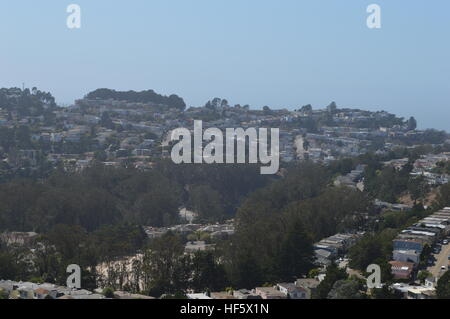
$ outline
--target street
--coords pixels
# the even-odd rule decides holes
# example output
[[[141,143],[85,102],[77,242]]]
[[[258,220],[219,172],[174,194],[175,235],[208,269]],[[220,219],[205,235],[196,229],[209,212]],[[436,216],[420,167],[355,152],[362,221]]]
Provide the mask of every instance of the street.
[[[441,270],[441,267],[444,266],[446,267],[446,270],[448,270],[448,265],[449,261],[448,258],[450,254],[450,244],[449,244],[445,246],[443,244],[441,252],[439,255],[434,255],[436,259],[436,263],[433,267],[429,267],[428,270],[434,277],[438,278],[444,274],[446,272]]]

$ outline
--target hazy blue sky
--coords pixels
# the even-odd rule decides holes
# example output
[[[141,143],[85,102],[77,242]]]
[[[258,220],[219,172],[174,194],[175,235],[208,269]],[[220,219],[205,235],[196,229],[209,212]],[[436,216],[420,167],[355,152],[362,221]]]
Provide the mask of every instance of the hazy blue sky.
[[[0,4],[0,86],[34,86],[52,92],[59,102],[68,104],[92,90],[101,87],[128,90],[152,89],[163,94],[175,93],[183,97],[188,105],[199,105],[216,96],[226,98],[232,103],[249,104],[254,107],[270,106],[295,108],[310,103],[315,107],[322,107],[334,100],[338,105],[375,110],[383,109],[405,116],[416,115],[420,126],[450,130],[450,0],[370,0],[133,0],[129,1],[107,0],[2,0]],[[369,30],[366,25],[366,8],[373,2],[382,7],[382,30]],[[82,7],[82,27],[79,31],[66,28],[66,8],[73,2]]]

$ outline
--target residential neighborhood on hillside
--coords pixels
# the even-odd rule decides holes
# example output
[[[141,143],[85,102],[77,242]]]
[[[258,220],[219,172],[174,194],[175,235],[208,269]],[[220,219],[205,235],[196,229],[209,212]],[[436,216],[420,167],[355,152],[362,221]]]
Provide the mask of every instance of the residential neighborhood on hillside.
[[[348,157],[354,157],[370,152],[385,154],[401,146],[413,147],[424,144],[444,144],[450,137],[443,132],[430,130],[422,131],[416,129],[416,120],[412,118],[406,121],[384,111],[372,112],[338,107],[334,102],[327,107],[315,110],[309,105],[293,111],[284,110],[272,110],[267,107],[261,110],[239,105],[230,106],[225,99],[215,98],[202,107],[191,107],[185,110],[185,104],[180,97],[181,107],[162,104],[165,100],[154,102],[132,102],[113,98],[126,98],[126,94],[106,89],[92,92],[69,107],[57,107],[53,98],[41,97],[43,93],[34,88],[34,90],[2,89],[0,108],[2,172],[4,176],[21,169],[22,174],[34,174],[60,166],[69,171],[80,171],[98,162],[111,166],[131,166],[142,170],[151,169],[154,160],[169,157],[170,138],[173,130],[180,127],[192,128],[194,120],[202,120],[204,130],[211,127],[222,128],[276,127],[280,129],[280,161],[287,163],[302,160],[309,160],[319,163],[326,163]],[[448,154],[425,156],[415,163],[414,173],[424,175],[431,183],[446,184],[449,175],[431,172],[436,163],[448,161]],[[30,106],[30,110],[19,107],[24,99],[30,99],[39,106]]]
[[[0,297],[14,299],[146,299],[169,298],[206,299],[295,299],[388,298],[425,299],[441,297],[448,271],[450,222],[449,191],[450,136],[444,131],[418,130],[415,118],[406,120],[384,111],[367,111],[339,106],[334,102],[324,108],[314,109],[310,104],[294,110],[231,105],[224,99],[214,98],[203,106],[189,107],[177,95],[163,96],[152,91],[126,92],[103,89],[95,90],[68,107],[59,107],[50,94],[34,89],[0,89],[0,154],[1,158],[0,253]],[[202,120],[203,129],[252,128],[279,127],[279,153],[281,167],[275,176],[254,175],[256,167],[246,163],[231,167],[226,164],[177,165],[171,162],[172,132],[182,126],[193,132],[194,122]],[[65,266],[81,264],[83,285],[79,288],[68,286]],[[367,284],[367,265],[379,265],[382,270],[381,283],[374,288]],[[273,204],[260,200],[272,198]],[[18,188],[22,190],[21,196],[14,192]]]

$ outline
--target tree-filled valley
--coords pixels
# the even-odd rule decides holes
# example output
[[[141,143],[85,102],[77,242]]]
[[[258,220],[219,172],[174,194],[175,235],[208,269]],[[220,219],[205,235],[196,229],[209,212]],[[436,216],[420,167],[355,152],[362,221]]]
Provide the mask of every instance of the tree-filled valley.
[[[392,236],[413,218],[426,215],[418,196],[417,212],[401,218],[401,212],[395,216],[383,215],[375,226],[366,221],[377,214],[370,199],[407,190],[409,182],[391,184],[393,177],[401,179],[405,172],[397,171],[388,173],[380,165],[381,157],[371,154],[356,158],[337,161],[328,166],[306,162],[285,166],[276,177],[260,175],[258,167],[251,165],[176,165],[168,161],[161,161],[150,171],[107,167],[99,163],[79,173],[57,170],[48,177],[39,179],[14,179],[0,185],[0,231],[38,232],[39,238],[26,246],[2,246],[0,252],[0,277],[21,280],[26,279],[64,284],[67,264],[77,263],[85,269],[83,278],[88,287],[96,287],[101,280],[106,280],[105,285],[153,295],[170,294],[182,294],[188,290],[216,290],[231,287],[247,288],[279,281],[288,281],[308,274],[314,269],[312,244],[339,231],[368,231],[367,239],[360,242],[349,254],[355,254],[351,265],[360,270],[375,260],[387,262]],[[178,209],[183,206],[199,213],[196,222],[213,223],[235,218],[236,234],[229,238],[209,241],[215,243],[215,250],[185,255],[186,236],[170,232],[157,239],[148,239],[141,226],[165,227],[181,223]],[[121,276],[131,276],[123,269],[117,269],[105,279],[98,272],[97,265],[116,261],[137,254],[145,256],[134,269],[138,274],[133,279],[145,282],[143,286],[131,280],[121,286],[115,279]],[[332,182],[334,177],[347,173],[358,164],[366,164],[367,183],[372,186],[364,192],[345,187],[335,187]],[[444,206],[450,202],[448,187],[444,187],[436,205]],[[407,154],[412,157],[421,150],[414,150]],[[376,176],[371,178],[370,170],[377,170]]]

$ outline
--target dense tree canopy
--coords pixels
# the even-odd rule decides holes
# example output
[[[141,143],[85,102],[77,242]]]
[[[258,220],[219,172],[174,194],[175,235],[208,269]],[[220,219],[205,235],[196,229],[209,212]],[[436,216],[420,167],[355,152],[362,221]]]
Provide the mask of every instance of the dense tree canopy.
[[[447,271],[438,281],[436,291],[437,295],[439,299],[450,299],[450,271]]]
[[[9,88],[11,89],[3,88],[0,91],[0,106],[10,112],[16,111],[20,116],[38,116],[42,115],[50,117],[50,114],[56,107],[55,99],[50,93],[37,90],[36,88],[31,89]]]
[[[152,90],[142,91],[138,92],[134,91],[119,91],[108,89],[98,89],[94,91],[87,94],[86,97],[90,99],[112,99],[122,101],[144,103],[151,103],[163,105],[167,105],[169,107],[184,110],[186,105],[183,99],[176,95],[164,96],[156,93]]]

